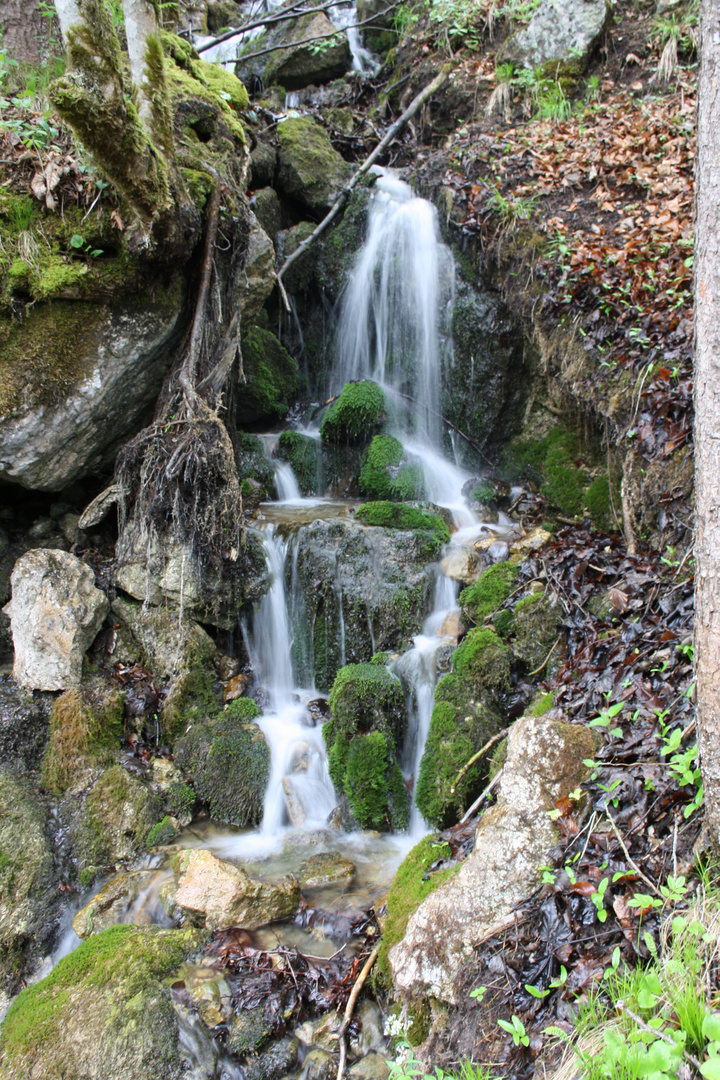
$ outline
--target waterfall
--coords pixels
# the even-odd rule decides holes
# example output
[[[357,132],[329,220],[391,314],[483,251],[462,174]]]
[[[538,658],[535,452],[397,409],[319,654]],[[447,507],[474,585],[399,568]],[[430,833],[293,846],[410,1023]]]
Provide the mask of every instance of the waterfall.
[[[263,433],[258,436],[263,444],[265,455],[272,464],[274,471],[274,482],[278,503],[297,503],[303,499],[293,469],[287,462],[277,459],[273,456],[278,445],[279,437],[278,433]]]

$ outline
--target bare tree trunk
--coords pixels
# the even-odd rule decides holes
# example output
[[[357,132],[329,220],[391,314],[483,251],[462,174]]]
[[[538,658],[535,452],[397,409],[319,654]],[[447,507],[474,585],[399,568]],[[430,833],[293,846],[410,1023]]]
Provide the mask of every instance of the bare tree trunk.
[[[55,0],[55,8],[60,25],[63,39],[67,45],[68,39],[68,32],[71,26],[77,26],[81,21],[81,17],[77,0]]]
[[[720,11],[715,0],[700,0],[700,40],[701,53],[696,167],[697,183],[695,274],[695,407],[696,575],[695,598],[696,608],[695,650],[697,681],[697,717],[707,818],[714,844],[720,843]]]
[[[140,102],[139,113],[144,122],[149,123],[152,118],[151,96],[146,83],[146,75],[147,47],[149,38],[158,34],[158,24],[155,6],[151,0],[124,0],[124,19],[132,82],[138,91]]]

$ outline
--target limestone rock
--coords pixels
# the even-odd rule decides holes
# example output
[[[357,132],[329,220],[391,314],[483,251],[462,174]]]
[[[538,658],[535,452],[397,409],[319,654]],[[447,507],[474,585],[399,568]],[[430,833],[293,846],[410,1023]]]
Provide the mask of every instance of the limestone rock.
[[[83,655],[94,639],[109,609],[107,597],[96,587],[93,571],[78,558],[64,551],[49,549],[36,549],[28,552],[17,561],[11,576],[12,600],[4,609],[11,619],[15,657],[13,673],[18,684],[32,689],[59,690],[79,685],[81,680]]]
[[[387,1060],[378,1053],[371,1053],[359,1061],[350,1068],[348,1075],[355,1080],[386,1080],[390,1075],[390,1068]]]
[[[292,777],[284,777],[282,783],[285,799],[285,803],[287,814],[291,824],[296,827],[303,825],[306,819],[306,814],[301,801],[297,795],[293,786]]]
[[[274,272],[275,254],[273,243],[253,212],[249,210],[250,228],[243,271],[239,277],[240,294],[243,318],[252,324],[275,285],[275,276]]]
[[[236,700],[244,695],[249,683],[249,675],[240,673],[229,679],[225,687],[224,695],[226,701]]]
[[[530,531],[524,536],[513,542],[510,549],[513,554],[525,554],[528,552],[538,550],[550,542],[553,538],[551,532],[539,526]]]
[[[583,69],[588,57],[604,29],[608,15],[608,6],[606,0],[542,0],[527,27],[519,31],[510,38],[502,50],[499,60],[535,69],[546,64]]]
[[[150,885],[155,875],[155,871],[137,871],[117,874],[75,915],[72,925],[75,932],[82,940],[118,923],[134,921],[125,917],[140,893]]]
[[[439,886],[411,916],[404,939],[390,951],[389,958],[396,990],[403,998],[429,996],[453,1002],[453,980],[459,966],[486,932],[531,891],[537,879],[537,870],[556,841],[556,830],[547,813],[558,798],[565,796],[582,782],[587,770],[581,761],[594,755],[598,736],[586,727],[564,723],[551,713],[541,717],[525,717],[515,723],[509,732],[507,756],[497,804],[481,816],[472,853],[453,878]]]
[[[448,613],[436,633],[438,637],[447,637],[459,640],[466,631],[466,627],[462,619],[462,614],[458,608]]]
[[[464,585],[472,583],[478,577],[478,567],[474,549],[454,545],[441,562],[441,568],[444,575]]]
[[[211,656],[215,651],[215,646],[208,634],[197,624],[187,618],[180,618],[179,613],[164,607],[151,607],[119,596],[112,602],[112,616],[126,627],[141,650],[144,661],[154,675],[164,678],[170,677],[179,670],[189,653],[202,653]]]
[[[312,1049],[305,1059],[299,1080],[334,1080],[337,1072],[337,1068],[333,1056],[327,1051],[320,1048]]]
[[[298,869],[297,875],[302,887],[313,888],[333,883],[342,880],[348,880],[354,877],[356,868],[353,863],[338,852],[329,852],[313,856],[303,861]]]
[[[279,122],[277,129],[280,146],[279,155],[278,185],[284,194],[300,202],[313,214],[322,217],[330,208],[350,177],[351,168],[334,148],[326,131],[312,120],[306,117],[292,117]]]
[[[252,878],[241,868],[217,858],[209,850],[189,850],[181,853],[175,861],[174,869],[178,886],[174,899],[176,904],[194,922],[212,930],[234,925],[249,929],[255,929],[276,920],[290,917],[297,908],[300,896],[299,882],[289,878],[276,882],[261,882]]]
[[[252,1059],[245,1065],[246,1080],[281,1080],[292,1073],[298,1057],[299,1043],[292,1035],[274,1042],[262,1053],[256,1059]]]
[[[282,225],[282,213],[280,201],[275,191],[271,186],[258,189],[254,194],[252,202],[257,218],[263,228],[270,238],[274,238],[281,229]]]

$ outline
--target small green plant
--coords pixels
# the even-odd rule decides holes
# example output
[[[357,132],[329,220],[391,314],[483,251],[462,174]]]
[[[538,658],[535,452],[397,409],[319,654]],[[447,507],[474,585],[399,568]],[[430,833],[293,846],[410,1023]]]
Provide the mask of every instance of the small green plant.
[[[608,878],[603,878],[598,885],[597,891],[591,894],[591,900],[596,909],[596,915],[599,922],[604,923],[607,918],[607,912],[604,905],[605,901],[605,895],[608,885]]]
[[[514,1014],[510,1022],[500,1019],[498,1021],[498,1025],[512,1036],[513,1042],[515,1046],[521,1045],[525,1047],[529,1046],[529,1037],[526,1033],[524,1023]]]
[[[572,106],[559,83],[548,80],[538,84],[536,91],[536,104],[538,117],[542,120],[548,120],[555,124],[568,120],[572,114]]]
[[[103,249],[93,249],[91,244],[87,243],[82,235],[78,234],[73,234],[70,240],[70,245],[77,253],[82,254],[91,259],[103,255]]]
[[[487,207],[502,218],[507,224],[514,224],[520,221],[527,221],[532,216],[536,203],[536,197],[503,196],[499,188],[492,188],[489,193],[486,200]]]
[[[615,717],[621,712],[624,706],[624,702],[617,702],[602,709],[597,717],[590,721],[588,727],[602,727],[606,729],[611,737],[622,737],[622,728],[611,726]]]

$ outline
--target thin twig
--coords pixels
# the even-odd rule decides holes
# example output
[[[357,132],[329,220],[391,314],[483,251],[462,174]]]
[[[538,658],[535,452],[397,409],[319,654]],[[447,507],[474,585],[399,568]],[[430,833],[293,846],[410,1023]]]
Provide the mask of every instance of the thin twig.
[[[345,1036],[351,1021],[357,999],[377,957],[380,946],[379,942],[370,954],[354,984],[346,1006],[343,1020],[337,1034],[340,1044],[340,1058],[337,1076],[337,1080],[342,1080],[344,1075],[347,1049]]]
[[[616,1007],[633,1021],[642,1030],[667,1043],[677,1050],[677,1042],[660,1030],[651,1027],[639,1016],[628,1007],[623,1000],[616,1001]],[[701,1064],[698,1059],[691,1054],[687,1050],[683,1050],[682,1052],[687,1061],[699,1072],[701,1072]]]
[[[195,46],[197,52],[201,53],[207,51],[231,38],[262,26],[268,26],[293,19],[298,19],[310,14],[326,11],[333,7],[345,5],[353,2],[353,0],[332,0],[332,2],[308,8],[303,7],[300,2],[293,4],[290,8],[286,8],[282,14],[269,15],[265,18],[247,22],[236,28],[230,28],[207,43],[201,46]]]
[[[559,635],[552,647],[543,661],[537,668],[530,672],[529,671],[528,677],[533,676],[539,673],[546,665],[549,661],[552,655],[560,641],[560,637]]]
[[[627,860],[629,865],[652,890],[658,897],[662,898],[662,895],[656,886],[643,872],[631,857],[620,832],[616,824],[611,815],[608,812],[606,815],[615,835],[618,840]]]
[[[483,800],[487,797],[499,782],[504,770],[500,769],[496,775],[487,786],[478,798],[468,809],[460,820],[459,824],[463,824],[471,817],[481,804]]]
[[[503,738],[507,734],[508,728],[504,729],[491,738],[478,752],[474,754],[464,766],[460,770],[453,785],[450,790],[450,794],[454,794],[458,783],[472,765],[488,751],[492,746]]]

